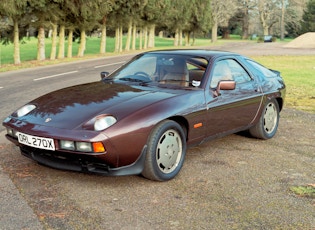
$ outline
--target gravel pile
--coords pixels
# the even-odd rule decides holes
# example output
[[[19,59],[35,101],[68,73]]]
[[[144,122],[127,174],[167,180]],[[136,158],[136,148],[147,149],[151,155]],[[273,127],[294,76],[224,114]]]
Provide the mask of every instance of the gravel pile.
[[[315,32],[308,32],[298,37],[284,46],[284,47],[291,48],[315,48]]]

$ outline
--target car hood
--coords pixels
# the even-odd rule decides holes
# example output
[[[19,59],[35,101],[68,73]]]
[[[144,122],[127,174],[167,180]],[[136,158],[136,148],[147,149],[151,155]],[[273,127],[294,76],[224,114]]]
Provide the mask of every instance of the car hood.
[[[97,82],[90,83],[66,88],[47,94],[36,99],[29,103],[36,105],[37,108],[21,119],[34,124],[49,126],[65,129],[81,129],[84,124],[96,116],[102,114],[114,115],[118,120],[142,108],[161,100],[173,97],[183,90],[161,90],[161,88],[142,86],[134,86],[123,84]]]

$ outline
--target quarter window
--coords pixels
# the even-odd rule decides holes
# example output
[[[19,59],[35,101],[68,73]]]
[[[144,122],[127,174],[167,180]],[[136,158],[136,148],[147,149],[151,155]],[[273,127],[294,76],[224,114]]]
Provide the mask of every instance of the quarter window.
[[[269,77],[275,77],[276,75],[275,73],[263,66],[259,64],[258,63],[248,59],[246,60],[256,69],[262,73],[263,73],[264,76]]]

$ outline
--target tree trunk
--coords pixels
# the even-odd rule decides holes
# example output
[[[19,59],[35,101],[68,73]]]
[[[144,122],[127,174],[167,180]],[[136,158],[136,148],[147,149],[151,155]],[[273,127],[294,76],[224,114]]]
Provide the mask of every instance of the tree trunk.
[[[217,22],[214,22],[214,23],[212,27],[212,34],[211,37],[212,35],[211,39],[212,44],[213,43],[217,42],[217,32],[218,26]]]
[[[174,39],[174,46],[178,46],[179,44],[179,31],[180,30],[176,29]]]
[[[144,37],[144,44],[143,48],[146,49],[148,48],[148,30],[147,26],[145,26],[143,31]]]
[[[140,28],[139,35],[139,50],[143,50],[142,49],[143,45],[142,47],[143,43],[143,28]]]
[[[106,37],[107,35],[106,30],[107,28],[106,24],[107,20],[105,15],[102,20],[101,29],[101,35],[100,50],[100,54],[105,54],[106,52]]]
[[[106,28],[107,30],[106,24],[103,23],[101,26],[101,37],[100,52],[101,54],[105,54],[106,52],[106,35],[107,37]]]
[[[264,35],[269,35],[269,27],[265,25],[263,27],[263,31]]]
[[[69,29],[68,40],[68,45],[67,56],[68,58],[72,58],[72,54],[73,38],[73,29],[71,29],[73,28]]]
[[[164,32],[162,31],[160,31],[158,35],[159,38],[163,38],[164,36]]]
[[[40,26],[38,32],[38,43],[37,50],[38,48],[37,55],[37,60],[41,61],[44,60],[45,60],[45,31],[44,26]]]
[[[86,34],[85,29],[82,29],[80,35],[80,43],[78,51],[78,57],[83,57],[84,55],[85,50],[86,46]]]
[[[183,33],[181,28],[179,31],[179,45],[182,46],[183,46]]]
[[[154,48],[155,46],[155,38],[154,40],[155,36],[155,24],[153,24],[150,26],[149,35],[148,48]]]
[[[222,37],[222,39],[229,39],[230,37],[230,33],[228,28],[226,27],[222,27],[223,32]]]
[[[248,39],[249,33],[249,17],[248,6],[246,6],[243,13],[244,17],[243,15],[242,33],[242,39],[244,40]]]
[[[186,32],[184,33],[185,37],[185,46],[190,46],[190,33],[188,32]]]
[[[261,9],[259,13],[260,14],[260,18],[261,24],[263,28],[263,35],[267,35],[269,34],[269,30],[268,30],[269,28],[266,21],[267,15],[268,14],[265,14]]]
[[[53,27],[52,32],[52,43],[51,47],[50,60],[54,60],[56,59],[57,47],[57,26],[58,28],[57,24],[53,23],[52,26]]]
[[[195,32],[193,32],[193,39],[192,46],[196,45],[195,44],[196,39],[195,34]]]
[[[123,50],[123,27],[121,24],[119,31],[119,39],[120,37],[119,42],[119,52],[121,53]]]
[[[19,64],[21,63],[20,57],[20,53],[19,38],[19,31],[18,22],[17,20],[13,20],[14,24],[14,64],[18,65]]]
[[[132,43],[132,49],[133,51],[136,50],[136,42],[137,32],[137,28],[135,24],[134,24],[133,28]]]
[[[127,38],[125,46],[125,50],[128,51],[130,50],[131,43],[132,31],[132,21],[130,20],[128,25],[128,29]]]
[[[119,43],[120,39],[119,37],[120,35],[120,31],[119,27],[116,27],[115,32],[115,52],[119,52],[119,47],[120,41]]]
[[[62,59],[64,58],[65,44],[65,26],[63,25],[60,26],[59,37],[59,46],[58,55],[58,59]]]
[[[285,9],[286,11],[285,6],[285,0],[282,0],[282,4],[281,15],[281,24],[280,39],[283,40],[284,40],[285,32]]]

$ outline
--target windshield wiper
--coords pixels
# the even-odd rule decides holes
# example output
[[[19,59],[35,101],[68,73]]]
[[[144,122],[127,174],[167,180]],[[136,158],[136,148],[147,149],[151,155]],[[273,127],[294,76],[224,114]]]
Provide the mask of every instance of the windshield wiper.
[[[120,78],[117,80],[126,81],[137,82],[137,79],[135,79],[128,77],[122,77],[124,78]]]
[[[146,79],[135,77],[122,77],[124,78],[120,78],[117,80],[126,81],[134,82],[143,83],[147,83],[152,82],[152,80]]]

